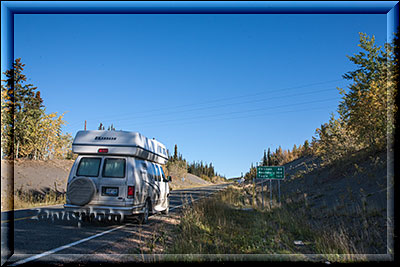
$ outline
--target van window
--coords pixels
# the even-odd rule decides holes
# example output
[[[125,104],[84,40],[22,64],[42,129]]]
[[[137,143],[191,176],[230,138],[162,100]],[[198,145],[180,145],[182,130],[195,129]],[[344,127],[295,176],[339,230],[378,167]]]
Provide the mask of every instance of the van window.
[[[152,164],[154,170],[155,178],[156,181],[161,181],[161,176],[160,171],[158,166],[154,164]]]
[[[165,180],[166,180],[164,172],[162,167],[160,167],[162,179]]]
[[[157,179],[157,181],[161,182],[160,181],[162,180],[161,175],[160,169],[158,165],[155,165]]]
[[[125,164],[125,159],[115,158],[106,158],[104,163],[103,172],[103,177],[118,178],[124,178],[125,176],[125,168],[126,162]]]
[[[97,158],[85,157],[83,158],[81,158],[76,175],[79,176],[84,176],[97,177],[99,173],[99,169],[101,161],[101,158]]]
[[[153,163],[149,164],[151,165],[150,172],[151,179],[154,181],[158,181],[157,178],[157,174],[155,165]]]

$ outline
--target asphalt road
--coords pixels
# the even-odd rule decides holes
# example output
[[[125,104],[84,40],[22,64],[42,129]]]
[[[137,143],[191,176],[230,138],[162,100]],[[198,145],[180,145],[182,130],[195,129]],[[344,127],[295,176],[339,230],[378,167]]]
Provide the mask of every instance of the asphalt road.
[[[11,221],[14,221],[14,254],[6,261],[5,266],[15,266],[25,264],[32,264],[40,262],[44,262],[48,259],[52,261],[59,255],[58,259],[62,259],[61,255],[64,255],[65,259],[70,262],[77,258],[82,254],[89,255],[106,244],[112,245],[113,240],[118,240],[131,233],[133,226],[137,229],[138,225],[132,221],[122,222],[124,223],[110,221],[106,222],[81,222],[71,214],[65,213],[62,205],[52,206],[32,209],[18,210],[14,212],[14,218],[8,213],[1,213],[2,249],[2,256],[5,255],[3,240],[4,236]],[[220,190],[225,188],[229,184],[224,184],[188,189],[171,191],[170,196],[170,213],[178,212],[182,206],[197,200],[207,197]],[[153,218],[149,217],[149,224]]]

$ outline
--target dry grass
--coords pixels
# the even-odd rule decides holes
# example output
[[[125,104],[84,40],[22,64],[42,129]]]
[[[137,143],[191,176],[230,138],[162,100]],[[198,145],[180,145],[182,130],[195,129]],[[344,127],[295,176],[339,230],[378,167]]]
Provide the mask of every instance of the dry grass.
[[[250,185],[243,187],[233,186],[209,199],[205,199],[194,204],[192,208],[183,210],[179,225],[173,234],[174,238],[172,245],[167,252],[171,254],[216,254],[221,255],[225,254],[264,254],[267,260],[269,255],[285,254],[283,255],[296,254],[297,260],[305,260],[304,256],[310,254],[318,254],[320,259],[344,262],[363,261],[367,259],[363,254],[386,253],[386,240],[385,231],[381,231],[379,227],[381,213],[375,210],[366,210],[362,208],[331,213],[319,210],[314,210],[306,203],[307,195],[279,203],[274,200],[270,207],[268,195],[265,207],[261,207],[261,194]],[[302,241],[303,245],[296,245],[294,241]],[[235,260],[247,259],[244,255],[242,259],[235,256]]]
[[[14,209],[31,208],[41,206],[53,205],[60,204],[64,204],[66,201],[66,194],[54,190],[50,190],[47,192],[25,191],[17,189],[14,195]]]

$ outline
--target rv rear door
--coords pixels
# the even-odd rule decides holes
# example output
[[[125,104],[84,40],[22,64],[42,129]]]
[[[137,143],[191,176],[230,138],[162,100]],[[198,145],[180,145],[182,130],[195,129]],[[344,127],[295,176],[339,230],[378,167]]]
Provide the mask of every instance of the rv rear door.
[[[99,204],[106,206],[121,206],[125,205],[125,201],[127,196],[127,157],[108,156],[104,156],[103,160],[103,164],[99,178]]]

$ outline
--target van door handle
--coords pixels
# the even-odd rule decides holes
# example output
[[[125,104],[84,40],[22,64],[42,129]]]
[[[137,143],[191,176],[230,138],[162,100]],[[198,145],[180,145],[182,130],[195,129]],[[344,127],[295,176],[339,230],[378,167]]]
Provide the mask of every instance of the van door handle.
[[[120,200],[123,200],[123,197],[119,197],[116,199]]]

